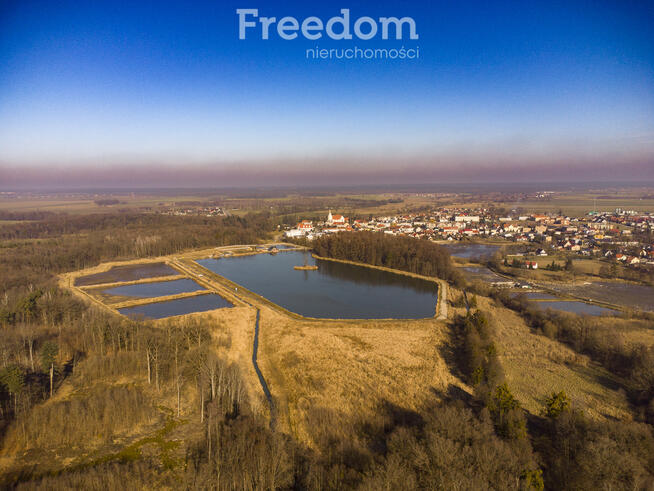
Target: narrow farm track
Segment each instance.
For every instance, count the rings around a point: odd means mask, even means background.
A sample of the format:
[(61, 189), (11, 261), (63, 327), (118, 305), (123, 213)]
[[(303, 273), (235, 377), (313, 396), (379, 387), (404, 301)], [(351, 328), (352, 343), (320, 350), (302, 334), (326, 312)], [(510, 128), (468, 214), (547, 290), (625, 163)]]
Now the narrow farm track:
[[(258, 352), (259, 338), (260, 316), (260, 309), (255, 306), (241, 297), (236, 295), (230, 291), (230, 296), (238, 298), (243, 303), (257, 310), (256, 315), (253, 344), (252, 363), (265, 396), (268, 401), (270, 410), (270, 428), (274, 430), (276, 423), (276, 412), (273, 399), (267, 383), (258, 365)], [(187, 265), (183, 264), (179, 261), (175, 261), (171, 264), (211, 290), (224, 295), (226, 288), (219, 286), (212, 280), (210, 275), (199, 274), (197, 271)]]
[(274, 402), (270, 391), (263, 375), (259, 368), (257, 360), (260, 317), (260, 310), (257, 308), (255, 325), (252, 360), (253, 365), (258, 377), (264, 393), (268, 401), (270, 408), (270, 429), (274, 431), (276, 423), (276, 414)]

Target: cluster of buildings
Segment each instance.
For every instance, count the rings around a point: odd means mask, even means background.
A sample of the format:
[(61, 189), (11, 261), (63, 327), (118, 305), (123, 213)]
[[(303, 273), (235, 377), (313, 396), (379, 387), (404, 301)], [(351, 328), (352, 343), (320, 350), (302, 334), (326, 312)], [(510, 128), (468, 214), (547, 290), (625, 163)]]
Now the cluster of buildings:
[(330, 233), (367, 230), (439, 241), (452, 241), (466, 239), (499, 239), (519, 243), (534, 243), (540, 245), (540, 255), (547, 255), (546, 250), (574, 252), (583, 255), (612, 257), (627, 264), (654, 264), (654, 244), (642, 243), (637, 237), (651, 237), (650, 233), (654, 231), (654, 214), (620, 210), (612, 212), (592, 212), (582, 217), (571, 217), (558, 214), (531, 214), (499, 216), (484, 208), (441, 208), (429, 212), (376, 217), (367, 220), (357, 219), (351, 221), (346, 217), (329, 213), (325, 221), (316, 222), (304, 220), (285, 232), (288, 238), (305, 237), (309, 239)]
[(207, 207), (173, 207), (169, 209), (162, 212), (162, 214), (176, 216), (205, 216), (210, 217), (223, 216), (227, 216), (226, 211), (222, 207), (212, 206)]
[(305, 237), (311, 240), (315, 237), (330, 233), (336, 233), (346, 231), (350, 231), (361, 230), (349, 224), (349, 218), (338, 214), (333, 215), (330, 210), (326, 219), (324, 222), (319, 222), (314, 225), (313, 221), (309, 220), (303, 220), (297, 224), (294, 229), (290, 229), (285, 232), (285, 236), (291, 238)]

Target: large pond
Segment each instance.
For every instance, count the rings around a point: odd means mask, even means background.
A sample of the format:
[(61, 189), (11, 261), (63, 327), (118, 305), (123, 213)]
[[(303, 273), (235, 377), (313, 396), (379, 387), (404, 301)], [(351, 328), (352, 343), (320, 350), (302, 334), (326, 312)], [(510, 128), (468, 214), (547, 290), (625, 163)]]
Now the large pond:
[(495, 252), (499, 250), (501, 246), (498, 245), (484, 244), (454, 243), (452, 244), (446, 244), (442, 246), (448, 250), (452, 256), (468, 259), (479, 258), (491, 258)]
[(157, 302), (131, 307), (119, 309), (120, 313), (129, 317), (151, 319), (158, 319), (198, 312), (202, 312), (227, 307), (233, 307), (232, 304), (219, 295), (215, 294), (204, 294), (200, 295), (162, 302)]
[[(431, 317), (435, 315), (437, 299), (437, 283), (366, 267), (313, 259), (308, 253), (297, 251), (273, 255), (265, 254), (228, 258), (198, 260), (200, 265), (254, 292), (291, 311), (307, 317), (322, 318), (363, 319), (401, 318), (410, 319)], [(294, 266), (304, 266), (305, 262), (310, 265), (318, 265), (318, 270), (308, 271), (294, 270)]]
[(104, 272), (89, 275), (80, 277), (75, 280), (75, 286), (86, 286), (107, 283), (133, 281), (148, 278), (163, 276), (177, 275), (179, 272), (171, 267), (162, 262), (157, 263), (139, 264), (131, 265), (115, 266)]
[(144, 283), (120, 286), (103, 290), (99, 293), (109, 295), (124, 296), (142, 298), (148, 298), (159, 297), (184, 293), (192, 292), (206, 289), (191, 279), (179, 279), (179, 280)]

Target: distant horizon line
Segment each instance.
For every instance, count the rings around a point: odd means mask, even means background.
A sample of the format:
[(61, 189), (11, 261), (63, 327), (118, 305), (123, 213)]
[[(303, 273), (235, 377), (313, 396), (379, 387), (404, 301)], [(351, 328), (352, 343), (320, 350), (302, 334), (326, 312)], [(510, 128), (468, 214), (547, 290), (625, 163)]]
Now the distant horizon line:
[(168, 192), (180, 190), (201, 192), (234, 191), (261, 191), (274, 190), (291, 192), (328, 191), (376, 190), (393, 193), (422, 192), (441, 192), (435, 188), (446, 187), (455, 187), (460, 192), (466, 192), (465, 188), (479, 189), (516, 190), (520, 188), (532, 190), (548, 191), (547, 186), (553, 187), (555, 191), (562, 191), (566, 189), (584, 189), (589, 190), (594, 187), (611, 188), (654, 188), (654, 179), (630, 180), (608, 179), (592, 180), (594, 181), (574, 180), (538, 180), (538, 182), (515, 181), (511, 182), (505, 181), (440, 181), (413, 183), (391, 184), (352, 184), (348, 185), (330, 184), (318, 185), (286, 184), (271, 184), (267, 185), (253, 184), (244, 184), (217, 186), (182, 185), (172, 186), (155, 185), (151, 186), (138, 185), (134, 186), (124, 185), (99, 186), (82, 184), (65, 186), (49, 185), (20, 185), (8, 187), (0, 187), (0, 193), (7, 194), (22, 192), (30, 192), (77, 193), (85, 191), (99, 193), (134, 192), (151, 192), (155, 191)]

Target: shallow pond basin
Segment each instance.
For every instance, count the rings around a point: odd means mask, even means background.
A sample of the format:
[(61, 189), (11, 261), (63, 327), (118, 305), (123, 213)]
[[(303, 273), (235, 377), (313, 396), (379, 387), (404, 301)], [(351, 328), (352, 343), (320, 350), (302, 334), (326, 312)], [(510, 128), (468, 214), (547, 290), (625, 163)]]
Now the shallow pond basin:
[(157, 302), (119, 309), (120, 313), (129, 317), (149, 319), (159, 319), (174, 316), (206, 311), (228, 307), (233, 307), (233, 305), (221, 296), (217, 294), (203, 294), (200, 295), (162, 302)]
[(76, 278), (75, 282), (75, 286), (86, 286), (107, 283), (133, 281), (137, 280), (162, 276), (168, 276), (180, 274), (177, 270), (162, 262), (157, 263), (139, 264), (119, 266), (115, 266), (106, 271)]
[(477, 258), (490, 258), (494, 253), (500, 249), (501, 245), (483, 244), (455, 243), (451, 244), (441, 245), (448, 250), (452, 256), (468, 259)]
[(580, 297), (613, 304), (622, 305), (631, 308), (647, 311), (654, 311), (654, 287), (642, 285), (618, 282), (603, 281), (580, 285), (568, 285), (564, 284), (558, 285), (549, 285), (549, 288), (553, 289), (565, 294), (566, 293)]
[[(312, 258), (307, 252), (291, 251), (276, 255), (262, 254), (239, 257), (197, 260), (198, 264), (262, 296), (288, 310), (304, 316), (318, 318), (363, 319), (382, 319), (387, 318), (412, 319), (434, 317), (436, 309), (438, 285), (434, 282), (366, 267)], [(318, 266), (318, 270), (306, 271), (295, 270), (293, 266), (302, 266), (306, 264)]]
[(109, 295), (133, 297), (138, 298), (152, 298), (204, 290), (206, 289), (191, 279), (180, 279), (178, 280), (134, 284), (110, 288), (100, 291), (101, 294)]
[(523, 296), (530, 300), (555, 300), (559, 298), (553, 295), (547, 293), (539, 292), (531, 292), (527, 293), (517, 292), (511, 296)]
[(540, 302), (536, 301), (531, 303), (537, 306), (542, 310), (550, 309), (555, 310), (574, 313), (575, 314), (591, 315), (595, 316), (607, 314), (610, 315), (616, 315), (620, 313), (617, 311), (603, 307), (578, 301), (548, 301)]

